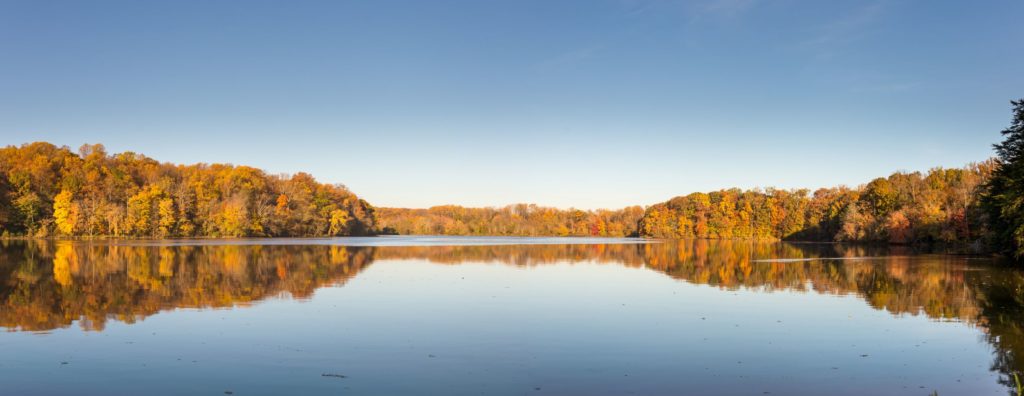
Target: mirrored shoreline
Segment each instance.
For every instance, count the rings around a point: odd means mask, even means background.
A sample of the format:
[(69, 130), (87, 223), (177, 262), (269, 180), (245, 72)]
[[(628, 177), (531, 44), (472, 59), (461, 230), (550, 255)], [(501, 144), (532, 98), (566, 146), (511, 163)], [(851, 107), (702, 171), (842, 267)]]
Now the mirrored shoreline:
[(854, 296), (873, 308), (898, 316), (922, 316), (934, 321), (949, 321), (979, 329), (995, 352), (991, 368), (1006, 386), (1012, 386), (1012, 375), (1024, 369), (1020, 357), (1024, 345), (1024, 272), (999, 266), (987, 260), (961, 256), (918, 254), (898, 249), (828, 244), (799, 244), (772, 242), (688, 240), (653, 243), (592, 243), (474, 244), (435, 246), (349, 246), (334, 244), (303, 244), (299, 241), (271, 245), (250, 243), (213, 244), (85, 242), (7, 241), (0, 243), (0, 326), (12, 332), (43, 332), (72, 327), (101, 333), (111, 321), (131, 324), (164, 311), (186, 308), (244, 308), (260, 301), (276, 298), (306, 300), (323, 287), (342, 287), (377, 262), (416, 260), (441, 265), (487, 263), (528, 269), (552, 265), (582, 263), (645, 269), (689, 284), (710, 286), (724, 291), (746, 290), (758, 293), (787, 292)]

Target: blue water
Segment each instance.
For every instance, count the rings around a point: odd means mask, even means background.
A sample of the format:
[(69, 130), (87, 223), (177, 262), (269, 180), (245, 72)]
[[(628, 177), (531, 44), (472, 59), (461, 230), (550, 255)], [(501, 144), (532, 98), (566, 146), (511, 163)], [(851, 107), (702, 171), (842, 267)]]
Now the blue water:
[(1010, 316), (997, 321), (986, 301), (1003, 296), (993, 280), (1015, 279), (1016, 272), (970, 263), (961, 257), (744, 242), (609, 240), (586, 238), (525, 238), (384, 237), (282, 240), (11, 243), (2, 246), (2, 324), (10, 331), (0, 334), (0, 393), (16, 395), (97, 394), (350, 394), (541, 395), (545, 394), (898, 395), (913, 394), (1006, 395), (1009, 388), (1000, 382), (1017, 364), (1001, 370), (992, 366), (997, 357), (1013, 353), (1017, 334), (1002, 328), (1023, 321), (1009, 305), (996, 311)]

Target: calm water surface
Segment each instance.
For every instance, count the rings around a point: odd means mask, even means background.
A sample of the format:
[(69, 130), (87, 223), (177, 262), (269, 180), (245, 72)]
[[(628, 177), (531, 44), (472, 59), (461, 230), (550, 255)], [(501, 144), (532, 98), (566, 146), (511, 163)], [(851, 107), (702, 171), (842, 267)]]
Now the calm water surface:
[(386, 237), (362, 238), (212, 241), (0, 242), (0, 328), (0, 394), (24, 395), (77, 394), (439, 394), (560, 395), (564, 394), (877, 395), (1008, 395), (1014, 374), (1024, 367), (1024, 273), (963, 256), (917, 255), (905, 251), (816, 244), (691, 241), (655, 243), (627, 239)]

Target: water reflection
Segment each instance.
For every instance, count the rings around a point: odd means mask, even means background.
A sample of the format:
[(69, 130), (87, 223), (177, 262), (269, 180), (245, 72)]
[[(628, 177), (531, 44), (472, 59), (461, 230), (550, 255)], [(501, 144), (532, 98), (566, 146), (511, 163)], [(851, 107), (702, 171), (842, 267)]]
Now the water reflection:
[(317, 245), (123, 245), (101, 242), (65, 242), (5, 241), (0, 249), (0, 326), (12, 331), (45, 331), (77, 324), (87, 330), (101, 331), (109, 319), (130, 323), (167, 309), (226, 307), (238, 306), (273, 297), (309, 298), (319, 287), (344, 284), (376, 260), (424, 259), (437, 264), (488, 262), (527, 267), (559, 263), (591, 262), (650, 269), (687, 282), (729, 289), (744, 288), (768, 292), (778, 290), (857, 295), (873, 308), (899, 315), (925, 315), (933, 320), (956, 321), (981, 329), (997, 353), (991, 369), (1003, 374), (1001, 381), (1009, 386), (1012, 374), (1024, 369), (1019, 353), (1024, 352), (1024, 278), (1022, 272), (959, 256), (921, 255), (895, 249), (818, 244), (760, 243), (732, 241), (683, 241), (653, 244), (531, 245), (397, 247), (368, 247)]
[(246, 304), (285, 293), (296, 298), (307, 298), (319, 287), (344, 283), (372, 261), (373, 250), (341, 246), (261, 246), (257, 245), (195, 246), (134, 246), (65, 242), (52, 243), (14, 242), (0, 249), (0, 296), (4, 300), (0, 310), (0, 326), (16, 330), (40, 331), (69, 326), (77, 320), (85, 330), (102, 330), (107, 320), (112, 319), (130, 323), (165, 309), (186, 308), (228, 307)]

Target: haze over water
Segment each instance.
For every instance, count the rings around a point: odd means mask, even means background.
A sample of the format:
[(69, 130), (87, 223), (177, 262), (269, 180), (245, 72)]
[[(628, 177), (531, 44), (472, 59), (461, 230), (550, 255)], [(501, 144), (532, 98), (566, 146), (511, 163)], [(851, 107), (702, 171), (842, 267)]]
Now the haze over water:
[(840, 245), (712, 241), (654, 242), (630, 239), (389, 237), (220, 241), (0, 242), (0, 325), (9, 331), (0, 335), (0, 382), (10, 394), (356, 394), (875, 394), (1001, 395), (1010, 392), (1008, 373), (1019, 371), (1024, 303), (1014, 298), (1024, 279), (1021, 272), (988, 265), (989, 260)]

